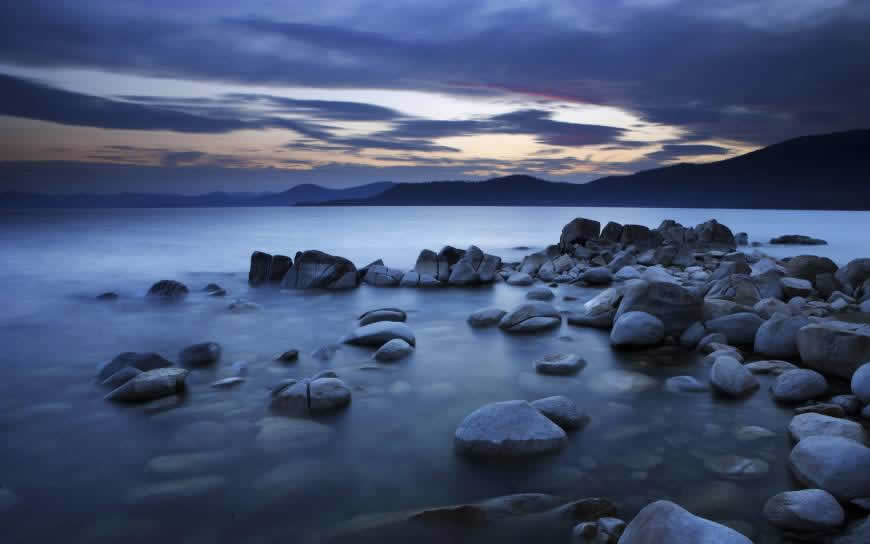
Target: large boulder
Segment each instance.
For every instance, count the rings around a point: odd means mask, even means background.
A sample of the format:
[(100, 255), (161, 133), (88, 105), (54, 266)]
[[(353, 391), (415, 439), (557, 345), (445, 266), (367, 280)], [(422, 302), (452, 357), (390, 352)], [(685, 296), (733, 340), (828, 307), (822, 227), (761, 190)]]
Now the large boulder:
[(609, 285), (613, 280), (613, 276), (610, 269), (606, 267), (594, 267), (586, 270), (580, 277), (581, 280), (591, 285)]
[(552, 421), (565, 430), (570, 430), (577, 429), (585, 425), (589, 422), (589, 416), (581, 412), (572, 400), (562, 395), (548, 397), (531, 402), (531, 405)]
[(534, 455), (555, 451), (566, 445), (566, 434), (562, 429), (523, 399), (487, 404), (468, 415), (459, 425), (455, 433), (455, 448), (460, 453), (476, 456), (515, 457)]
[(590, 240), (595, 240), (599, 238), (600, 234), (600, 223), (594, 220), (582, 218), (576, 218), (563, 227), (560, 238), (559, 247), (563, 253), (569, 253), (573, 251), (573, 244), (582, 244)]
[(814, 282), (817, 276), (824, 273), (833, 273), (837, 271), (837, 265), (829, 258), (810, 255), (800, 255), (792, 258), (787, 262), (785, 267), (787, 276), (795, 277)]
[(734, 345), (750, 345), (754, 344), (757, 332), (764, 322), (757, 314), (749, 312), (739, 312), (710, 320), (705, 323), (706, 330), (711, 333), (720, 333), (725, 335), (728, 343)]
[(251, 256), (248, 281), (251, 286), (258, 286), (267, 283), (279, 283), (290, 269), (292, 265), (292, 258), (282, 255), (274, 255), (259, 251), (254, 251)]
[(155, 299), (172, 300), (177, 300), (186, 297), (189, 292), (187, 286), (180, 282), (173, 280), (160, 280), (152, 285), (147, 292), (147, 296)]
[(848, 438), (825, 436), (813, 436), (800, 440), (790, 453), (789, 464), (792, 472), (799, 481), (808, 487), (824, 489), (841, 501), (846, 502), (856, 498), (870, 497), (870, 448)]
[(798, 349), (804, 366), (817, 370), (825, 374), (850, 379), (855, 371), (865, 362), (870, 360), (870, 325), (866, 325), (835, 321), (809, 324), (799, 330), (797, 336)]
[(719, 391), (733, 397), (741, 397), (746, 395), (757, 389), (759, 385), (757, 378), (736, 359), (729, 356), (720, 356), (715, 361), (711, 369), (710, 382)]
[(865, 363), (856, 370), (851, 379), (851, 389), (853, 394), (864, 404), (870, 404), (870, 363)]
[(798, 403), (814, 399), (821, 396), (827, 391), (828, 385), (824, 377), (820, 373), (807, 369), (797, 369), (784, 372), (777, 377), (771, 389), (772, 395), (775, 400), (788, 403)]
[(604, 240), (615, 243), (620, 241), (622, 233), (623, 227), (621, 224), (612, 221), (607, 223), (601, 231), (600, 237)]
[(626, 528), (619, 540), (619, 544), (753, 544), (750, 540), (737, 531), (709, 520), (696, 516), (674, 503), (662, 500), (650, 504), (642, 509)]
[(778, 359), (791, 359), (798, 356), (797, 336), (800, 329), (810, 324), (810, 319), (802, 315), (788, 317), (781, 313), (777, 313), (759, 327), (755, 337), (754, 350), (757, 354)]
[(181, 350), (178, 357), (179, 363), (185, 366), (198, 367), (206, 366), (217, 362), (220, 358), (222, 352), (222, 348), (218, 343), (212, 342), (206, 342), (188, 346)]
[(643, 225), (627, 224), (623, 226), (620, 239), (620, 243), (625, 246), (632, 245), (645, 249), (651, 245), (651, 232), (649, 228)]
[(477, 311), (470, 315), (467, 322), (473, 327), (478, 328), (489, 327), (498, 325), (507, 312), (499, 308), (489, 307)]
[(617, 321), (623, 314), (634, 311), (645, 312), (654, 316), (661, 320), (665, 328), (665, 335), (678, 335), (694, 323), (702, 320), (703, 308), (703, 299), (700, 295), (674, 283), (639, 281), (627, 287), (615, 316)]
[(814, 291), (811, 281), (792, 277), (782, 277), (780, 282), (785, 300), (789, 300), (795, 297), (809, 297)]
[(316, 288), (331, 289), (345, 289), (357, 287), (359, 283), (359, 274), (354, 264), (345, 258), (331, 255), (317, 250), (310, 250), (296, 253), (293, 265), (284, 277), (281, 283), (281, 289), (312, 289)]
[(139, 353), (135, 352), (123, 352), (110, 361), (101, 364), (98, 369), (97, 379), (102, 382), (126, 367), (130, 367), (138, 370), (144, 372), (160, 368), (171, 367), (172, 363), (156, 353), (152, 352)]
[(185, 380), (190, 371), (179, 368), (159, 368), (140, 373), (107, 395), (105, 400), (124, 402), (145, 402), (172, 395), (182, 392), (185, 387)]
[(414, 347), (416, 342), (414, 333), (405, 323), (390, 321), (380, 321), (359, 327), (352, 333), (342, 338), (341, 343), (379, 347), (396, 338), (403, 340)]
[(366, 268), (362, 281), (372, 286), (383, 287), (398, 286), (404, 275), (404, 271), (397, 269), (388, 267), (384, 265), (374, 265)]
[(704, 247), (721, 249), (734, 250), (737, 246), (735, 239), (731, 230), (726, 226), (718, 223), (714, 218), (704, 223), (698, 225), (693, 229), (697, 244)]
[(812, 412), (795, 415), (787, 427), (792, 440), (799, 441), (815, 436), (846, 438), (864, 444), (867, 439), (867, 434), (862, 425), (850, 420)]
[(414, 269), (420, 276), (429, 276), (441, 282), (446, 282), (449, 278), (449, 272), (450, 264), (446, 253), (439, 254), (427, 249), (423, 249), (420, 253), (415, 264)]
[(770, 498), (764, 505), (763, 512), (768, 521), (782, 529), (803, 532), (831, 530), (842, 525), (845, 520), (845, 512), (833, 495), (821, 489), (807, 489), (796, 491), (782, 492)]
[(531, 302), (519, 305), (503, 316), (499, 324), (500, 328), (505, 331), (515, 333), (531, 332), (548, 329), (560, 325), (561, 321), (561, 315), (557, 309), (550, 304), (545, 302)]
[(485, 254), (475, 246), (471, 246), (452, 268), (448, 280), (451, 285), (474, 285), (492, 283), (501, 265), (501, 258), (496, 256)]
[(640, 347), (656, 345), (663, 340), (665, 333), (665, 326), (659, 318), (645, 312), (633, 311), (621, 315), (614, 323), (610, 336), (610, 341), (613, 346), (628, 347)]
[(861, 258), (850, 261), (846, 266), (839, 268), (835, 274), (836, 279), (842, 284), (852, 290), (862, 286), (870, 277), (870, 258)]

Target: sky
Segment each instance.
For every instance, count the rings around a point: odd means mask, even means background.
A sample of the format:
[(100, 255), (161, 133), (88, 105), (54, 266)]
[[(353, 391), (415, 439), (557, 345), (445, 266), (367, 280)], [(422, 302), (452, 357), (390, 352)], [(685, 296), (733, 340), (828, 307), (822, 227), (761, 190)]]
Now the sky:
[(870, 127), (870, 2), (863, 0), (531, 0), (291, 0), (31, 0), (0, 5), (0, 190), (51, 192), (146, 192), (275, 191), (300, 183), (344, 187), (377, 181), (416, 182), (450, 179), (484, 179), (516, 172), (553, 180), (579, 182), (682, 162), (705, 162), (732, 157), (795, 136)]

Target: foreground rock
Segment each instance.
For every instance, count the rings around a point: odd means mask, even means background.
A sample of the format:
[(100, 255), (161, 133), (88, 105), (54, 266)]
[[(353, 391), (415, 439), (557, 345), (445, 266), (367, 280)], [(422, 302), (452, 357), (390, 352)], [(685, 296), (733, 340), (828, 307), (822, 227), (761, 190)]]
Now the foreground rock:
[(294, 264), (286, 274), (281, 282), (281, 289), (313, 289), (317, 288), (330, 289), (345, 289), (357, 287), (360, 279), (355, 265), (350, 261), (342, 257), (334, 256), (315, 250), (297, 252), (294, 260)]
[(179, 363), (185, 366), (198, 367), (206, 366), (219, 361), (222, 351), (221, 346), (214, 342), (206, 342), (189, 346), (183, 349), (179, 354)]
[(750, 540), (736, 531), (725, 526), (694, 515), (674, 503), (667, 501), (658, 501), (644, 507), (629, 524), (619, 540), (619, 544), (753, 544)]
[(861, 425), (849, 420), (810, 412), (797, 415), (790, 422), (788, 428), (790, 436), (797, 442), (814, 436), (827, 437), (839, 437), (849, 439), (864, 444), (867, 439), (867, 433)]
[(797, 403), (814, 399), (824, 394), (827, 390), (828, 385), (824, 377), (820, 373), (806, 369), (798, 369), (785, 372), (779, 375), (775, 381), (771, 389), (772, 395), (775, 400), (788, 403)]
[(403, 310), (395, 308), (383, 308), (366, 312), (359, 317), (359, 325), (363, 326), (366, 325), (382, 321), (403, 322), (407, 321), (407, 315)]
[(778, 359), (788, 359), (797, 357), (799, 354), (797, 342), (797, 336), (800, 329), (810, 324), (809, 318), (802, 315), (788, 317), (782, 314), (777, 313), (758, 328), (754, 343), (754, 350), (757, 354)]
[(499, 323), (499, 327), (506, 332), (517, 333), (533, 332), (553, 328), (561, 324), (561, 315), (555, 307), (548, 303), (544, 302), (532, 302), (519, 305), (504, 316)]
[(490, 327), (498, 325), (507, 312), (499, 308), (492, 307), (479, 310), (470, 315), (468, 319), (469, 324), (473, 327), (478, 328)]
[(373, 359), (374, 359), (380, 362), (392, 362), (400, 360), (408, 356), (413, 353), (414, 349), (409, 343), (402, 339), (396, 338), (382, 345), (373, 355)]
[(385, 321), (381, 321), (371, 324), (362, 326), (358, 328), (352, 333), (341, 339), (342, 343), (357, 345), (362, 345), (380, 347), (394, 339), (401, 339), (412, 346), (417, 345), (413, 331), (406, 325), (400, 322)]
[(455, 447), (459, 453), (475, 456), (515, 457), (534, 455), (555, 451), (565, 446), (566, 434), (562, 429), (524, 400), (516, 400), (488, 404), (473, 412), (462, 421), (455, 432)]
[(812, 436), (802, 440), (793, 448), (789, 458), (789, 465), (796, 478), (808, 487), (824, 489), (841, 501), (846, 502), (856, 498), (870, 497), (870, 449), (859, 443), (846, 438), (825, 436)]
[(622, 314), (615, 322), (610, 337), (610, 341), (613, 346), (624, 347), (640, 347), (656, 345), (661, 342), (665, 334), (665, 326), (660, 319), (645, 312), (637, 311), (633, 311)]
[(271, 406), (275, 409), (296, 414), (305, 413), (319, 414), (334, 411), (344, 407), (351, 402), (351, 390), (343, 381), (335, 377), (333, 372), (319, 374), (310, 379), (306, 379), (298, 382), (294, 380), (287, 380), (274, 389), (271, 395)]
[(180, 282), (173, 280), (160, 280), (151, 286), (146, 295), (153, 298), (169, 300), (177, 300), (186, 297), (189, 292), (187, 286)]
[(714, 363), (711, 369), (711, 383), (718, 391), (734, 397), (741, 397), (747, 395), (755, 390), (759, 387), (759, 383), (756, 377), (739, 362), (732, 357), (726, 356), (720, 356)]
[(836, 528), (842, 525), (845, 520), (845, 512), (833, 495), (821, 489), (808, 489), (797, 491), (783, 492), (772, 497), (764, 504), (764, 516), (773, 524), (783, 529), (802, 532), (809, 531), (822, 531)]
[(588, 423), (590, 418), (579, 410), (574, 402), (570, 399), (564, 396), (551, 396), (531, 402), (531, 406), (535, 408), (552, 421), (565, 430), (572, 430), (580, 428), (584, 426)]
[(98, 369), (97, 380), (104, 381), (127, 366), (143, 372), (172, 366), (172, 363), (156, 353), (152, 352), (139, 353), (135, 352), (123, 352), (111, 360), (101, 365)]
[(679, 335), (696, 322), (702, 321), (703, 315), (703, 297), (677, 284), (665, 282), (652, 282), (640, 281), (627, 288), (615, 316), (617, 321), (623, 314), (634, 311), (645, 312), (658, 318), (664, 325), (666, 335)]
[(573, 253), (574, 244), (583, 244), (588, 241), (598, 239), (600, 234), (600, 224), (598, 221), (582, 218), (576, 218), (563, 227), (560, 238), (559, 247), (563, 253)]
[(574, 354), (559, 354), (557, 355), (551, 355), (534, 362), (534, 367), (538, 373), (548, 375), (557, 375), (561, 376), (574, 374), (583, 369), (586, 365), (586, 361)]
[(805, 366), (817, 370), (823, 374), (850, 379), (859, 366), (870, 359), (870, 325), (865, 325), (835, 321), (811, 324), (800, 329), (797, 335), (797, 344), (801, 359)]
[(870, 363), (865, 363), (856, 370), (851, 380), (851, 389), (854, 395), (864, 404), (870, 404)]
[(161, 368), (140, 373), (107, 395), (105, 400), (124, 402), (145, 402), (176, 394), (182, 392), (185, 387), (185, 380), (189, 373), (188, 370), (177, 368)]
[(251, 256), (248, 281), (251, 286), (259, 286), (267, 283), (271, 283), (275, 284), (280, 283), (292, 265), (292, 258), (282, 255), (274, 255), (259, 251), (254, 251)]
[(450, 285), (459, 285), (466, 286), (492, 283), (501, 265), (501, 258), (493, 255), (485, 254), (475, 246), (470, 246), (463, 256), (461, 257), (451, 269), (448, 281)]
[(754, 313), (748, 312), (738, 312), (707, 321), (705, 325), (706, 330), (711, 333), (718, 333), (723, 334), (726, 338), (728, 343), (734, 345), (754, 345), (756, 334), (764, 322), (759, 316)]

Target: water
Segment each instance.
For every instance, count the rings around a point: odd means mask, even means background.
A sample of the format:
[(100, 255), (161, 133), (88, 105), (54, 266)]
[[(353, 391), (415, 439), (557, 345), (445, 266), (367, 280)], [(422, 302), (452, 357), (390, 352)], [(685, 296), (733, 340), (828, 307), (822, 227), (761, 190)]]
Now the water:
[[(359, 265), (381, 257), (392, 267), (411, 267), (420, 249), (474, 243), (509, 260), (528, 252), (510, 249), (522, 245), (538, 247), (557, 241), (561, 226), (575, 216), (656, 225), (666, 217), (691, 225), (713, 217), (756, 240), (790, 232), (826, 238), (830, 246), (776, 249), (780, 252), (827, 254), (840, 264), (863, 254), (870, 214), (846, 212), (528, 208), (270, 208), (256, 209), (15, 211), (6, 216), (0, 234), (0, 253), (3, 259), (0, 328), (0, 422), (5, 446), (0, 451), (0, 485), (13, 491), (19, 501), (0, 515), (6, 542), (64, 541), (81, 542), (297, 542), (318, 537), (356, 516), (472, 501), (516, 492), (549, 492), (569, 498), (604, 496), (619, 504), (626, 519), (651, 500), (667, 497), (709, 518), (750, 524), (761, 541), (771, 532), (759, 514), (769, 495), (794, 487), (785, 464), (790, 445), (785, 429), (792, 412), (772, 404), (766, 391), (771, 379), (762, 376), (762, 390), (742, 402), (725, 401), (708, 394), (679, 395), (663, 391), (664, 378), (687, 373), (705, 381), (708, 371), (695, 354), (680, 351), (612, 352), (605, 332), (568, 326), (536, 336), (510, 337), (496, 330), (471, 330), (464, 319), (483, 306), (510, 307), (524, 300), (525, 289), (500, 285), (476, 289), (416, 290), (361, 287), (351, 292), (282, 294), (270, 289), (249, 290), (246, 283), (248, 257), (253, 249), (292, 254), (297, 250), (316, 248), (348, 257)], [(556, 455), (522, 463), (482, 463), (457, 457), (452, 450), (453, 431), (464, 416), (486, 402), (566, 394), (593, 418), (588, 428), (571, 434), (568, 447)], [(177, 401), (127, 407), (105, 403), (94, 378), (96, 364), (124, 351), (156, 351), (173, 360), (184, 345), (208, 340), (220, 341), (225, 351), (217, 368), (195, 371), (188, 380), (189, 394)], [(350, 331), (361, 312), (386, 305), (406, 309), (419, 346), (413, 357), (393, 365), (374, 365), (367, 349), (342, 347), (331, 362), (319, 362), (309, 354)], [(314, 423), (277, 416), (268, 410), (268, 389), (283, 378), (308, 376), (323, 369), (334, 369), (354, 390), (350, 408)], [(728, 482), (705, 468), (704, 459), (736, 453), (770, 462), (770, 472), (759, 480)], [(534, 359), (558, 352), (578, 352), (589, 364), (575, 377), (540, 377), (531, 369)], [(160, 277), (183, 280), (194, 291), (183, 304), (149, 304), (141, 295)], [(229, 374), (229, 365), (242, 359), (250, 366), (248, 382), (233, 390), (215, 391), (208, 384)], [(597, 290), (560, 285), (555, 303), (563, 310), (576, 309)], [(741, 425), (761, 425), (777, 432), (774, 439), (742, 443), (733, 434)], [(257, 312), (235, 315), (225, 308), (237, 296), (262, 304)], [(226, 300), (208, 297), (198, 290), (212, 280), (230, 290)], [(301, 350), (300, 363), (285, 366), (271, 360), (289, 347)], [(111, 289), (123, 297), (114, 303), (96, 302), (93, 296)], [(567, 535), (539, 535), (543, 541), (567, 542)], [(395, 535), (380, 542), (407, 541)]]

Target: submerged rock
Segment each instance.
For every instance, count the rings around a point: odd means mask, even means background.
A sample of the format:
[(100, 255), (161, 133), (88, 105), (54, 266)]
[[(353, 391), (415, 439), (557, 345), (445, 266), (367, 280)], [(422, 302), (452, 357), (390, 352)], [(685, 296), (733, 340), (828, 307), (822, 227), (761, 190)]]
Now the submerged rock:
[(206, 342), (189, 346), (183, 349), (179, 354), (179, 363), (185, 366), (199, 367), (209, 365), (218, 361), (222, 352), (221, 346), (217, 343), (213, 342)]
[(103, 381), (107, 379), (111, 376), (125, 367), (131, 367), (139, 370), (143, 372), (160, 368), (171, 367), (172, 363), (156, 353), (152, 352), (139, 353), (135, 352), (123, 352), (111, 360), (101, 365), (98, 369), (97, 379)]
[(477, 328), (490, 327), (498, 325), (501, 320), (507, 312), (499, 308), (492, 307), (482, 309), (475, 312), (469, 316), (468, 321), (471, 326)]
[(173, 280), (160, 280), (151, 286), (147, 293), (148, 297), (167, 299), (181, 299), (187, 296), (189, 289), (183, 283)]
[(459, 453), (477, 456), (513, 457), (534, 455), (555, 451), (563, 447), (566, 441), (566, 436), (564, 431), (526, 401), (515, 400), (488, 404), (474, 411), (461, 422), (455, 433), (455, 446)]
[(144, 402), (176, 394), (183, 391), (185, 387), (185, 380), (190, 371), (178, 368), (160, 368), (141, 373), (106, 395), (105, 400), (125, 402)]
[(104, 292), (96, 297), (97, 300), (104, 301), (116, 301), (119, 297), (118, 293), (114, 292)]
[(655, 345), (661, 342), (665, 335), (665, 327), (661, 320), (656, 317), (645, 312), (637, 311), (632, 311), (623, 314), (616, 320), (610, 335), (610, 341), (613, 346), (628, 347), (641, 347)]
[(359, 324), (362, 326), (381, 321), (405, 322), (407, 319), (407, 314), (403, 310), (396, 308), (381, 308), (363, 313), (359, 318)]
[(556, 355), (551, 355), (534, 362), (534, 366), (537, 372), (541, 374), (552, 375), (569, 375), (577, 373), (586, 366), (586, 361), (575, 354), (560, 354)]
[(294, 263), (281, 282), (281, 289), (313, 289), (317, 288), (332, 289), (345, 289), (357, 287), (360, 279), (355, 265), (350, 261), (342, 257), (334, 256), (315, 250), (310, 250), (303, 252), (297, 252)]
[(574, 402), (570, 399), (564, 396), (551, 396), (531, 402), (531, 406), (535, 408), (552, 421), (565, 430), (572, 430), (580, 428), (584, 426), (588, 423), (590, 418), (579, 410)]
[(389, 341), (380, 347), (372, 357), (379, 362), (393, 362), (404, 358), (413, 353), (414, 349), (409, 343), (402, 339), (397, 338)]
[(319, 378), (311, 381), (308, 385), (308, 408), (313, 413), (321, 413), (335, 410), (343, 407), (350, 403), (351, 399), (351, 390), (343, 381), (337, 378)]
[(748, 538), (733, 529), (694, 515), (674, 503), (667, 501), (659, 501), (646, 505), (628, 525), (619, 540), (619, 544), (753, 544)]
[(841, 526), (845, 520), (845, 512), (833, 495), (821, 489), (807, 489), (780, 493), (770, 498), (764, 505), (764, 514), (768, 521), (783, 529), (802, 532), (832, 529)]
[(750, 393), (759, 387), (759, 383), (756, 377), (739, 362), (734, 358), (726, 356), (717, 358), (711, 369), (711, 383), (718, 391), (734, 397), (741, 397)]
[(413, 332), (408, 326), (401, 322), (385, 321), (381, 321), (371, 324), (362, 326), (358, 328), (352, 333), (341, 339), (342, 343), (357, 345), (363, 345), (379, 347), (394, 339), (401, 339), (413, 346), (417, 343)]
[(704, 462), (706, 468), (712, 472), (723, 478), (738, 481), (758, 479), (766, 476), (769, 471), (769, 464), (761, 459), (748, 458), (735, 455), (724, 455), (706, 458)]
[(789, 465), (796, 478), (808, 487), (824, 489), (841, 501), (848, 501), (855, 498), (870, 497), (870, 449), (859, 443), (846, 438), (827, 436), (812, 436), (800, 440), (792, 450), (789, 459)]
[(798, 367), (793, 364), (786, 361), (772, 360), (765, 361), (759, 361), (748, 363), (744, 366), (745, 368), (754, 374), (771, 374), (777, 376), (785, 372), (798, 369)]
[(561, 315), (555, 307), (548, 303), (544, 302), (533, 302), (522, 304), (514, 308), (503, 317), (499, 323), (499, 327), (506, 332), (516, 333), (533, 332), (553, 328), (561, 324)]
[(827, 390), (827, 382), (824, 377), (820, 373), (806, 369), (797, 369), (785, 372), (779, 375), (771, 388), (771, 391), (774, 399), (781, 402), (796, 403), (802, 402), (816, 398), (824, 394)]

